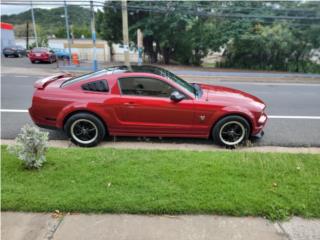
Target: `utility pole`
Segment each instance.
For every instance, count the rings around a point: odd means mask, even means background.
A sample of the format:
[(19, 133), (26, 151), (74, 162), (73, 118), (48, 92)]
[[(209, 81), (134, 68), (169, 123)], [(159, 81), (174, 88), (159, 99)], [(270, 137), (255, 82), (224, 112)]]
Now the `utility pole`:
[(130, 65), (129, 48), (129, 42), (128, 25), (128, 17), (127, 4), (127, 0), (122, 0), (122, 23), (123, 33), (123, 37), (124, 53), (125, 65), (128, 66)]
[(98, 69), (97, 59), (96, 48), (96, 37), (95, 22), (95, 18), (93, 5), (93, 1), (92, 0), (90, 1), (91, 15), (91, 29), (92, 33), (93, 49), (93, 71), (97, 71)]
[(26, 48), (28, 51), (29, 45), (29, 23), (27, 20), (26, 27)]
[(137, 38), (138, 54), (138, 65), (142, 65), (142, 61), (143, 62), (142, 60), (143, 46), (143, 34), (141, 30), (139, 28), (137, 31)]
[(71, 49), (70, 34), (69, 28), (68, 15), (67, 5), (66, 0), (64, 0), (64, 13), (66, 27), (67, 37), (68, 45), (69, 61), (69, 65), (71, 62)]
[(31, 9), (32, 19), (33, 25), (34, 35), (35, 39), (36, 47), (38, 47), (38, 41), (36, 27), (34, 13), (32, 0), (31, 1)]

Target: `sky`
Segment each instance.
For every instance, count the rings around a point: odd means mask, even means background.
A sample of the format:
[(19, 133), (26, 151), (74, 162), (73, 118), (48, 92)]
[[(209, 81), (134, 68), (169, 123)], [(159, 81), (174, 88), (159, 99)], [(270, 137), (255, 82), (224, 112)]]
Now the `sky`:
[[(31, 8), (28, 6), (15, 6), (11, 5), (13, 6), (7, 5), (1, 5), (1, 15), (8, 15), (20, 13), (26, 11)], [(51, 8), (54, 6), (47, 6), (49, 7), (45, 6), (47, 7), (40, 7), (43, 8)]]
[[(31, 8), (28, 6), (23, 6), (9, 5), (5, 5), (1, 4), (1, 15), (7, 15), (20, 13), (26, 11)], [(60, 6), (54, 5), (50, 6), (37, 6), (34, 2), (34, 8), (47, 8), (47, 9), (59, 7)], [(95, 0), (103, 3), (106, 0)], [(26, 0), (26, 2), (30, 2), (30, 0)], [(51, 0), (51, 2), (54, 2), (54, 0)], [(42, 2), (46, 2), (45, 0)], [(68, 0), (67, 0), (67, 4), (68, 2)], [(62, 3), (61, 6), (63, 6)], [(22, 1), (24, 0), (20, 0)], [(89, 3), (89, 0), (88, 1)]]

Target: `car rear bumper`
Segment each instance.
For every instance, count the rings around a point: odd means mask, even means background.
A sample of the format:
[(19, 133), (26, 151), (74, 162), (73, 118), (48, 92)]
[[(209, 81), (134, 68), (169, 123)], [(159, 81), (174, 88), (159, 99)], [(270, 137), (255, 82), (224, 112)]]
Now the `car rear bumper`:
[(6, 50), (8, 51), (3, 51), (3, 54), (6, 55), (18, 55), (18, 52), (14, 51)]
[(29, 56), (30, 61), (49, 61), (50, 59), (50, 57), (31, 57)]
[(31, 108), (28, 109), (30, 115), (33, 122), (38, 126), (42, 128), (53, 129), (58, 129), (56, 125), (56, 119), (46, 118), (41, 116), (36, 110), (31, 107)]

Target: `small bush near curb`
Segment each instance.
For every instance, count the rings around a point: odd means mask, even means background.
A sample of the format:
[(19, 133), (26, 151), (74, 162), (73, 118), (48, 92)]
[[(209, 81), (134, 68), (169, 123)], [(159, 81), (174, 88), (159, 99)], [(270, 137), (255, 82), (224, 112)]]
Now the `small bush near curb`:
[(20, 160), (24, 162), (25, 168), (30, 169), (39, 169), (43, 164), (46, 160), (45, 156), (48, 146), (48, 132), (41, 132), (38, 128), (27, 125), (22, 127), (21, 131), (18, 135), (15, 140), (16, 144), (8, 146), (8, 150), (11, 154), (15, 154)]

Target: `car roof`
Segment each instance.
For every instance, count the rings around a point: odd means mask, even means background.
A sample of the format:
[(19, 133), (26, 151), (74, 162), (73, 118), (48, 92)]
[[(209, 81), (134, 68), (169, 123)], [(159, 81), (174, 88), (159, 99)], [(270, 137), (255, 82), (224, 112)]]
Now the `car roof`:
[(23, 47), (20, 45), (10, 45), (8, 46), (4, 47), (6, 48), (19, 47)]
[(155, 75), (157, 76), (166, 77), (170, 74), (173, 74), (168, 71), (162, 68), (157, 67), (149, 65), (134, 65), (128, 66), (124, 65), (120, 65), (118, 66), (114, 66), (110, 67), (94, 72), (89, 73), (69, 79), (62, 83), (61, 87), (67, 86), (74, 83), (91, 78), (107, 75), (117, 75), (121, 77), (133, 76), (129, 73), (143, 73), (145, 77), (146, 76), (150, 76), (150, 77)]

